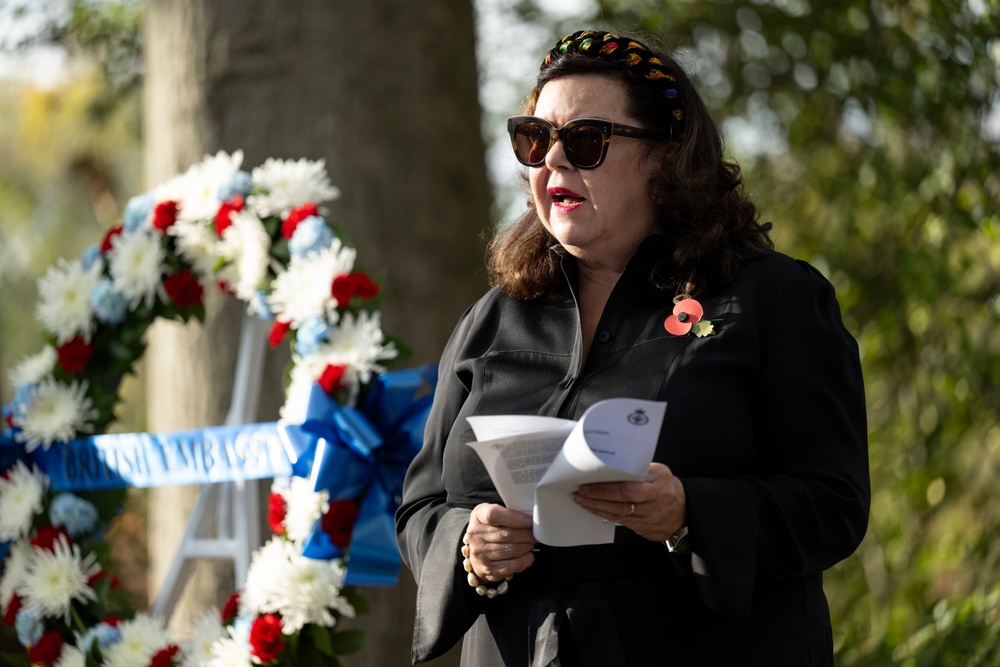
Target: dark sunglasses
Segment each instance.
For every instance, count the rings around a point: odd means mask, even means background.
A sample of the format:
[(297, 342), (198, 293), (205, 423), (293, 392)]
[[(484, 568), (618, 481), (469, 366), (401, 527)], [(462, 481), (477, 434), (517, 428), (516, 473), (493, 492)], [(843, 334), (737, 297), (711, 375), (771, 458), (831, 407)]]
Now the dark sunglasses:
[(658, 132), (597, 119), (577, 119), (569, 121), (561, 128), (556, 128), (547, 120), (530, 116), (514, 116), (507, 119), (507, 126), (516, 158), (523, 165), (533, 167), (542, 165), (548, 152), (558, 139), (563, 143), (563, 148), (569, 162), (579, 169), (592, 169), (601, 165), (606, 156), (612, 135), (636, 138), (663, 138)]

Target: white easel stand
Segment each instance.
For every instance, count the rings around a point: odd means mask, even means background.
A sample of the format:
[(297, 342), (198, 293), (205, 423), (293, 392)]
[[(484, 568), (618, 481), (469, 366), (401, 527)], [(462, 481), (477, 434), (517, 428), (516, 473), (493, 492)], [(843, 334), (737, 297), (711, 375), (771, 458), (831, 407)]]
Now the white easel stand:
[[(254, 480), (241, 481), (203, 485), (171, 567), (150, 610), (151, 614), (166, 621), (171, 617), (190, 577), (195, 559), (231, 560), (233, 564), (237, 590), (243, 587), (252, 553), (261, 545), (259, 488)], [(242, 323), (232, 399), (225, 425), (233, 426), (255, 422), (259, 402), (268, 328), (267, 323), (253, 316), (244, 314)]]

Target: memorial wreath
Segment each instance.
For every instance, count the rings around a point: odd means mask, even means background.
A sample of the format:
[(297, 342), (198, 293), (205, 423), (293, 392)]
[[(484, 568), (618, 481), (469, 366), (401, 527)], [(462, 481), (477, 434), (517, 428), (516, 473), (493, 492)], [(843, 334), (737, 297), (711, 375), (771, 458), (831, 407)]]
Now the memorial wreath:
[[(126, 204), (122, 221), (75, 261), (59, 260), (40, 281), (36, 317), (46, 332), (44, 349), (20, 362), (8, 374), (16, 393), (4, 410), (0, 439), (0, 611), (25, 651), (3, 656), (4, 664), (68, 667), (136, 667), (336, 664), (336, 657), (358, 649), (361, 633), (340, 629), (338, 620), (364, 611), (365, 603), (350, 586), (394, 583), (400, 559), (392, 541), (391, 515), (404, 471), (418, 446), (435, 375), (432, 368), (387, 373), (383, 363), (398, 357), (398, 346), (383, 335), (377, 303), (379, 285), (356, 267), (356, 253), (322, 207), (338, 196), (321, 161), (271, 159), (249, 172), (242, 169), (242, 153), (219, 153)], [(268, 521), (275, 535), (253, 555), (245, 584), (220, 611), (211, 611), (182, 638), (172, 636), (159, 619), (127, 609), (103, 534), (123, 503), (125, 487), (275, 477), (268, 503)], [(281, 421), (223, 432), (105, 435), (120, 400), (119, 383), (143, 354), (145, 330), (158, 318), (186, 321), (204, 318), (203, 291), (214, 284), (246, 303), (249, 312), (271, 322), (270, 345), (292, 344), (292, 360)]]

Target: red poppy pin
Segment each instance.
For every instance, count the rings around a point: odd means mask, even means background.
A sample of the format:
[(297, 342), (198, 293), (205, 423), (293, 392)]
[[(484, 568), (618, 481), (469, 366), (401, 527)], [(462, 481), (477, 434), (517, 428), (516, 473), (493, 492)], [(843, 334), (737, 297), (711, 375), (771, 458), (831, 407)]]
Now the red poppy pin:
[(703, 307), (696, 299), (681, 295), (674, 298), (674, 306), (672, 314), (667, 317), (664, 322), (664, 327), (671, 335), (680, 336), (692, 333), (697, 337), (704, 337), (714, 334), (715, 330), (712, 321), (703, 319), (704, 313)]

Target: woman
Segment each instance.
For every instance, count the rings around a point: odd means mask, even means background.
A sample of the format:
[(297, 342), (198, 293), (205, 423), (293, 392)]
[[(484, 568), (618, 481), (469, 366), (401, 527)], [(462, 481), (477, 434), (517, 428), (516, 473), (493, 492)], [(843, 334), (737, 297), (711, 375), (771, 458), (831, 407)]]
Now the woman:
[[(870, 497), (863, 388), (856, 343), (843, 327), (832, 286), (811, 267), (777, 253), (743, 189), (738, 167), (723, 160), (721, 138), (700, 97), (676, 62), (633, 39), (587, 30), (566, 37), (547, 55), (523, 116), (508, 121), (516, 156), (527, 168), (534, 208), (493, 240), (489, 255), (494, 288), (464, 314), (444, 352), (424, 446), (409, 470), (397, 519), (398, 545), (419, 583), (412, 655), (416, 664), (440, 655), (462, 638), (464, 665), (832, 665), (832, 636), (821, 572), (854, 552), (866, 530)], [(576, 419), (593, 403), (612, 396), (666, 401), (666, 415), (647, 481), (584, 485), (574, 497), (584, 509), (618, 524), (613, 544), (560, 548), (535, 543), (531, 517), (505, 508), (473, 449), (469, 415), (536, 414)]]

